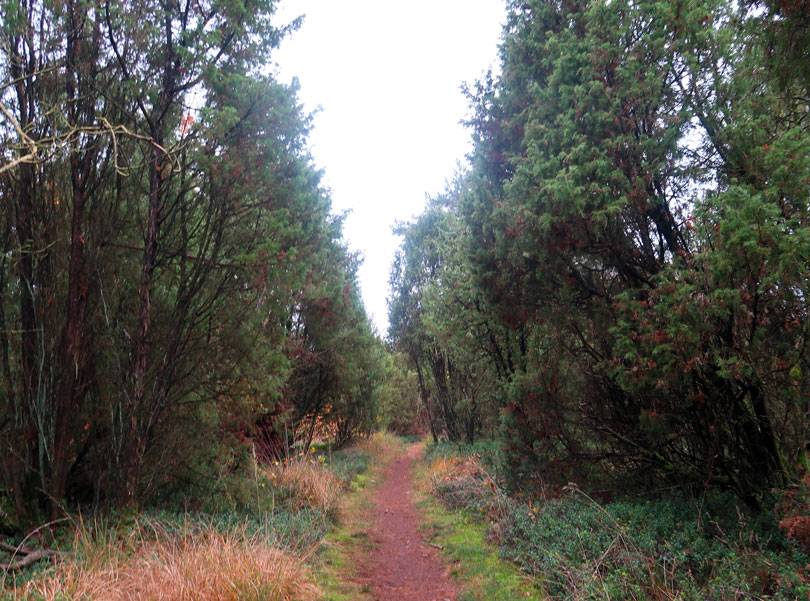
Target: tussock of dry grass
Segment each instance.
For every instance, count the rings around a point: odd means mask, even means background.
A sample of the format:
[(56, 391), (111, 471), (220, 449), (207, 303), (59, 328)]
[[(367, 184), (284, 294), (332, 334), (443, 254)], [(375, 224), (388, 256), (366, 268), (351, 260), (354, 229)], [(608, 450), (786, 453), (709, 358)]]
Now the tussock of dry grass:
[(355, 447), (369, 454), (376, 463), (386, 463), (398, 455), (402, 450), (402, 442), (394, 435), (387, 432), (378, 432), (367, 438), (361, 440), (356, 443)]
[(439, 457), (433, 460), (428, 467), (427, 473), (432, 489), (443, 483), (462, 480), (472, 480), (482, 482), (492, 481), (475, 457), (469, 456), (448, 456), (446, 457)]
[(430, 493), (438, 498), (446, 505), (453, 508), (468, 508), (483, 513), (491, 521), (498, 522), (511, 511), (512, 503), (474, 455), (461, 456), (438, 457), (429, 464), (427, 472)]
[(271, 467), (267, 471), (270, 478), (275, 486), (287, 488), (291, 495), (291, 499), (298, 508), (310, 507), (319, 509), (328, 515), (333, 515), (339, 507), (340, 494), (342, 485), (333, 472), (323, 465), (309, 458), (305, 457), (290, 460)]
[(12, 599), (117, 601), (286, 601), (315, 599), (318, 592), (302, 559), (288, 552), (275, 548), (266, 538), (235, 533), (224, 535), (212, 529), (190, 535), (167, 535), (157, 532), (158, 536), (149, 540), (108, 540), (100, 543), (82, 528), (77, 535), (77, 552), (74, 559), (67, 559), (57, 566), (53, 575), (30, 582), (25, 588), (10, 591)]

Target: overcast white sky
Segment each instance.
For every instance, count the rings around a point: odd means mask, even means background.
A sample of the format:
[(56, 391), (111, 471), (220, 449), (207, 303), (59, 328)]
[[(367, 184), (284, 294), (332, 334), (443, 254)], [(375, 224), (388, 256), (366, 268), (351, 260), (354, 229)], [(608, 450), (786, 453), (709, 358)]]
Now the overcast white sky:
[(423, 211), (426, 195), (437, 195), (469, 150), (469, 132), (458, 122), (468, 114), (467, 102), (460, 90), (462, 82), (473, 82), (490, 68), (498, 68), (497, 48), (505, 15), (504, 0), (281, 0), (277, 23), (285, 23), (302, 14), (307, 15), (303, 27), (286, 39), (274, 56), (280, 81), (289, 82), (295, 75), (301, 84), (300, 97), (308, 111), (320, 107), (309, 142), (317, 165), (325, 170), (325, 183), (332, 191), (333, 211), (352, 210), (343, 230), (351, 248), (364, 254), (364, 262), (359, 275), (365, 307), (382, 335), (388, 330), (386, 301), (391, 260), (400, 241), (390, 231), (396, 221), (408, 220)]

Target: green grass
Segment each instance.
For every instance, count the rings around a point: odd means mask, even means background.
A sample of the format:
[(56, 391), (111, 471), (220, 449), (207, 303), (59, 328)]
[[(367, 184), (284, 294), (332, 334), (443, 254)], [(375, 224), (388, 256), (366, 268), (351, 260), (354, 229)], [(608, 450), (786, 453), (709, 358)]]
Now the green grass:
[[(454, 563), (450, 573), (464, 586), (459, 601), (511, 601), (516, 599), (541, 600), (546, 598), (537, 580), (523, 573), (513, 564), (503, 560), (499, 555), (498, 548), (487, 541), (487, 525), (478, 522), (468, 510), (448, 510), (437, 500), (420, 492), (416, 506), (425, 518), (425, 531), (430, 541), (443, 547), (443, 554)], [(420, 484), (419, 489), (424, 488), (425, 470), (420, 466), (416, 471), (416, 479)]]
[[(510, 498), (496, 483), (486, 487), (493, 472), (476, 467), (485, 455), (467, 446), (446, 444), (428, 447), (432, 464), (421, 467), (423, 487), (432, 497), (424, 502), (438, 544), (445, 545), (465, 575), (494, 571), (494, 560), (481, 555), (489, 530), (496, 534), (500, 557), (521, 569), (522, 574), (535, 577), (540, 588), (552, 598), (567, 601), (604, 601), (617, 599), (699, 601), (787, 601), (810, 598), (810, 556), (800, 542), (789, 540), (779, 522), (783, 515), (806, 515), (810, 492), (798, 489), (784, 494), (785, 498), (768, 512), (752, 513), (732, 494), (709, 490), (698, 498), (674, 491), (657, 497), (621, 499), (602, 505), (573, 484), (561, 498), (528, 501)], [(469, 592), (467, 599), (483, 599), (509, 587), (504, 580), (478, 592)], [(520, 598), (519, 587), (502, 598)]]
[[(353, 488), (351, 492), (344, 497), (339, 518), (327, 533), (323, 543), (313, 559), (316, 570), (315, 578), (318, 586), (323, 592), (322, 601), (368, 601), (372, 599), (367, 589), (353, 578), (362, 564), (374, 548), (365, 529), (367, 525), (362, 517), (371, 511), (373, 488)], [(360, 474), (368, 479), (368, 475)]]
[(338, 451), (329, 452), (328, 449), (317, 455), (318, 459), (326, 463), (339, 479), (350, 484), (357, 476), (365, 473), (369, 468), (372, 459), (370, 454), (362, 449), (349, 447)]
[(351, 577), (358, 569), (361, 561), (372, 549), (372, 545), (366, 532), (357, 529), (351, 525), (345, 524), (334, 527), (326, 536), (325, 543), (314, 559), (316, 566), (316, 583), (323, 592), (323, 601), (360, 601), (371, 600), (368, 588)]
[[(217, 530), (224, 533), (228, 532), (238, 526), (243, 527), (248, 533), (262, 534), (279, 546), (292, 550), (306, 550), (317, 545), (329, 529), (331, 522), (331, 518), (321, 511), (311, 508), (292, 510), (284, 508), (277, 508), (273, 512), (262, 515), (252, 513), (232, 512), (209, 516), (199, 515), (194, 518), (203, 523), (210, 521)], [(180, 521), (181, 517), (177, 516), (176, 521)]]

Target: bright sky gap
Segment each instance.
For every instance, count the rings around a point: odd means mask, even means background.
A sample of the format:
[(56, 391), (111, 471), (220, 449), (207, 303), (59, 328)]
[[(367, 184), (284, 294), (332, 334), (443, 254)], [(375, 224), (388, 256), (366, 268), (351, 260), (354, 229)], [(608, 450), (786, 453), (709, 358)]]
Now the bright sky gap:
[(309, 143), (317, 166), (325, 170), (325, 185), (331, 189), (334, 213), (350, 211), (343, 231), (351, 249), (362, 253), (364, 261), (359, 273), (362, 296), (369, 315), (381, 335), (387, 331), (387, 297), (390, 265), (399, 241), (390, 231), (395, 222), (408, 220), (422, 211), (427, 196), (438, 195), (470, 149), (470, 132), (459, 123), (468, 114), (468, 103), (460, 89), (463, 82), (472, 83), (490, 69), (497, 69), (498, 46), (505, 15), (504, 0), (414, 0), (405, 4), (378, 0), (282, 0), (276, 22), (288, 23), (301, 14), (305, 15), (304, 25), (285, 40), (273, 57), (280, 81), (288, 82), (297, 77), (301, 86), (299, 96), (307, 111), (318, 111)]

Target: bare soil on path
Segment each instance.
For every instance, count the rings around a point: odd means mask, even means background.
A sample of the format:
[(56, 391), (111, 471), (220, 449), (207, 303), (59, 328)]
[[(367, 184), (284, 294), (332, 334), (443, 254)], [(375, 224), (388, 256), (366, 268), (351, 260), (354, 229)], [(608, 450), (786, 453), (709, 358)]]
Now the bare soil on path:
[(460, 589), (452, 582), (436, 549), (423, 542), (418, 529), (419, 521), (412, 499), (413, 485), (409, 467), (420, 452), (420, 445), (413, 445), (408, 448), (407, 453), (394, 460), (381, 487), (374, 496), (374, 507), (372, 516), (376, 522), (371, 525), (370, 537), (376, 548), (371, 555), (369, 564), (362, 569), (362, 576), (375, 600), (382, 601), (454, 601)]

